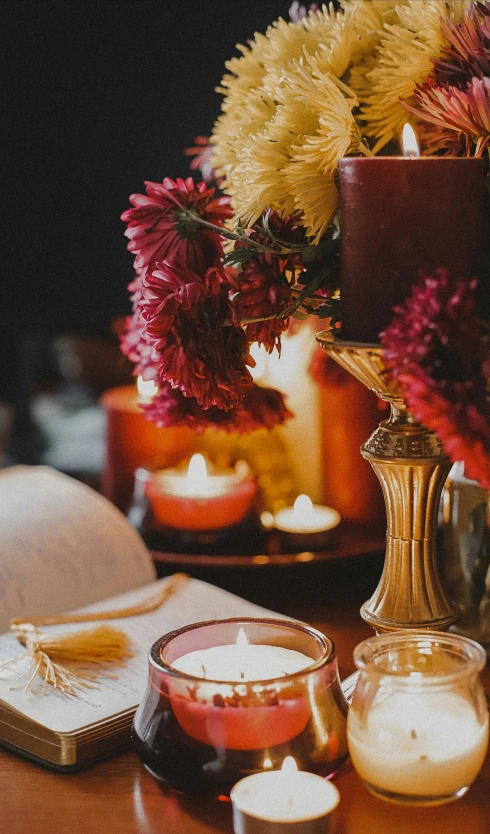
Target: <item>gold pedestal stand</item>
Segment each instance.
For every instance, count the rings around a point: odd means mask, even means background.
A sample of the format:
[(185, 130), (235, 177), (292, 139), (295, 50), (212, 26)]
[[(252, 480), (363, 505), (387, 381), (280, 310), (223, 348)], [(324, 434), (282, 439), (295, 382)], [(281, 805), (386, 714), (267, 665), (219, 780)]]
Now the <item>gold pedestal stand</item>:
[(381, 424), (361, 448), (361, 453), (371, 464), (380, 482), (385, 499), (387, 518), (387, 542), (385, 564), (380, 582), (372, 597), (361, 608), (361, 617), (379, 633), (407, 628), (446, 630), (459, 616), (458, 607), (448, 599), (441, 583), (437, 565), (436, 542), (438, 508), (443, 485), (451, 465), (435, 435), (410, 416), (398, 386), (389, 379), (383, 360), (383, 351), (381, 345), (352, 342), (340, 339), (328, 331), (317, 335), (318, 342), (339, 364), (391, 406), (391, 416)]

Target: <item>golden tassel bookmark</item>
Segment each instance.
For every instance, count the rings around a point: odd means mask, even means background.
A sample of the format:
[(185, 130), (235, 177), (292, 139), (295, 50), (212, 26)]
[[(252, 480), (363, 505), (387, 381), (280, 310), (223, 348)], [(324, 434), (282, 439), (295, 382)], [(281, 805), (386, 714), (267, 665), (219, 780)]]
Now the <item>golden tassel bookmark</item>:
[(63, 635), (58, 634), (50, 635), (41, 631), (36, 627), (85, 622), (103, 621), (141, 615), (156, 610), (189, 581), (188, 574), (178, 573), (171, 576), (159, 592), (135, 605), (120, 609), (88, 613), (33, 617), (26, 621), (21, 618), (11, 619), (10, 629), (27, 651), (23, 654), (0, 665), (0, 671), (14, 665), (28, 655), (31, 660), (29, 668), (11, 684), (11, 688), (27, 677), (24, 691), (31, 690), (36, 675), (40, 675), (44, 682), (43, 693), (48, 684), (66, 694), (76, 696), (76, 689), (97, 688), (96, 680), (99, 676), (118, 677), (109, 672), (110, 666), (123, 666), (133, 654), (130, 640), (126, 633), (106, 624), (90, 629)]

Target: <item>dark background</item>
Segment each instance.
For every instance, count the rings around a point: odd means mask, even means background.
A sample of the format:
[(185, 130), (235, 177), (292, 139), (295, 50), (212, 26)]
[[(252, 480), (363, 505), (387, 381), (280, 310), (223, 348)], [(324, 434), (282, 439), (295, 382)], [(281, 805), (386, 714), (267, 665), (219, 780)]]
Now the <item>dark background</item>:
[(5, 313), (23, 329), (41, 329), (53, 332), (108, 333), (112, 317), (129, 312), (126, 286), (132, 275), (132, 257), (127, 251), (120, 214), (128, 205), (128, 194), (144, 190), (143, 181), (188, 175), (188, 161), (181, 151), (199, 134), (209, 135), (222, 99), (214, 90), (224, 72), (224, 62), (235, 53), (235, 45), (264, 30), (278, 16), (288, 17), (289, 1), (153, 0), (79, 2), (75, 0), (2, 2), (0, 16), (2, 65), (0, 75), (3, 92), (2, 189), (3, 215), (1, 253)]
[[(93, 384), (94, 393), (119, 381), (110, 371), (124, 364), (111, 326), (114, 319), (130, 312), (127, 284), (133, 278), (132, 255), (127, 252), (121, 213), (129, 206), (129, 194), (144, 191), (144, 181), (189, 175), (189, 159), (182, 154), (198, 134), (209, 136), (222, 99), (214, 90), (225, 71), (225, 61), (236, 54), (235, 43), (244, 43), (280, 16), (288, 18), (289, 0), (82, 0), (2, 0), (0, 7), (0, 65), (1, 127), (0, 156), (2, 217), (0, 229), (0, 402), (13, 408), (15, 436), (19, 437), (14, 459), (36, 460), (37, 445), (32, 455), (26, 453), (26, 439), (34, 430), (30, 404), (41, 386), (54, 385), (59, 374), (59, 337), (70, 333), (88, 355), (88, 376), (105, 362), (105, 372)], [(104, 354), (104, 345), (112, 342), (111, 353)], [(58, 341), (58, 357), (52, 347)]]

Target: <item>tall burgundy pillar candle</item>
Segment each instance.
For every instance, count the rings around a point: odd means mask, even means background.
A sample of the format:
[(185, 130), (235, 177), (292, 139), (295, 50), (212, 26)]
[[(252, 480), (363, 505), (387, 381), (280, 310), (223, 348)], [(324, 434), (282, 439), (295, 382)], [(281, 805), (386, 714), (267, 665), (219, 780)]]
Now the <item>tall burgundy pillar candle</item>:
[(421, 270), (430, 275), (437, 267), (445, 267), (455, 276), (465, 278), (482, 277), (484, 225), (484, 197), (487, 163), (485, 159), (442, 157), (355, 157), (340, 159), (341, 261), (340, 282), (341, 304), (341, 335), (343, 339), (376, 344), (380, 332), (389, 325), (393, 317), (392, 309), (407, 297)]

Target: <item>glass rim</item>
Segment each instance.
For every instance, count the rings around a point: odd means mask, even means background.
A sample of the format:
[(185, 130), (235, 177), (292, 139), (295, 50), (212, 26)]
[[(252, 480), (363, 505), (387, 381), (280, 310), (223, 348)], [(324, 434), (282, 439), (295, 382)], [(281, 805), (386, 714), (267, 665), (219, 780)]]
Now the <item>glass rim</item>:
[[(483, 647), (475, 641), (465, 636), (432, 630), (406, 629), (398, 633), (388, 632), (368, 638), (356, 646), (353, 656), (356, 667), (362, 672), (369, 668), (369, 673), (391, 679), (406, 687), (418, 687), (422, 684), (445, 686), (469, 675), (481, 672), (487, 661), (487, 656)], [(403, 673), (377, 668), (372, 661), (377, 657), (388, 652), (390, 647), (395, 648), (401, 648), (405, 644), (416, 644), (424, 642), (433, 644), (440, 643), (440, 649), (463, 648), (467, 664), (465, 668), (455, 670), (451, 672), (421, 674), (422, 678), (414, 679), (410, 673)], [(368, 658), (362, 655), (369, 652)]]
[[(149, 651), (149, 665), (158, 671), (174, 677), (204, 684), (208, 683), (232, 686), (244, 685), (249, 686), (259, 684), (270, 685), (274, 683), (283, 683), (301, 678), (329, 665), (337, 657), (336, 646), (332, 639), (328, 637), (318, 630), (302, 622), (275, 618), (232, 617), (228, 618), (203, 621), (192, 623), (167, 633), (154, 642)], [(231, 623), (267, 625), (292, 629), (306, 633), (319, 644), (322, 650), (321, 656), (310, 665), (298, 671), (271, 678), (242, 681), (234, 681), (195, 676), (175, 668), (170, 664), (163, 660), (161, 653), (172, 640), (187, 632), (205, 627)]]

